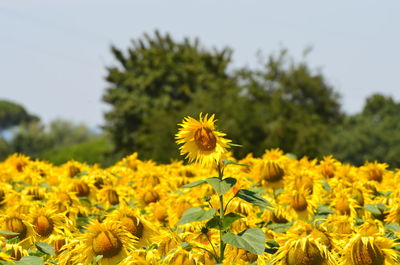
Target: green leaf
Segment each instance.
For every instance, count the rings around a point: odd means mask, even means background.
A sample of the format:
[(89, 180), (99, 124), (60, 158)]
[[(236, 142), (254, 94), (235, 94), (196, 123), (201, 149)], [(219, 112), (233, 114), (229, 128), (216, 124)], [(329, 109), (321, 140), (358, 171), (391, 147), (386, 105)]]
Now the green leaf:
[(221, 223), (220, 217), (215, 215), (214, 217), (207, 222), (205, 226), (210, 229), (211, 228), (220, 229), (222, 228)]
[(223, 223), (223, 229), (226, 229), (230, 227), (232, 223), (239, 219), (243, 218), (244, 217), (235, 213), (232, 212), (224, 216)]
[(185, 211), (182, 216), (179, 222), (178, 221), (178, 225), (180, 225), (188, 223), (197, 221), (201, 221), (206, 220), (212, 218), (215, 214), (216, 210), (215, 209), (211, 209), (207, 211), (206, 211), (199, 207), (194, 207)]
[(318, 215), (328, 215), (333, 213), (335, 212), (326, 205), (321, 204), (317, 207), (316, 211)]
[(286, 223), (284, 224), (271, 224), (267, 225), (267, 228), (274, 231), (275, 232), (279, 233), (283, 233), (287, 231), (292, 225), (292, 223)]
[(385, 230), (392, 232), (400, 232), (400, 227), (398, 223), (391, 223), (387, 225), (385, 225)]
[(44, 264), (43, 260), (39, 257), (35, 256), (23, 256), (19, 261), (15, 261), (16, 264), (19, 265), (44, 265)]
[(191, 245), (187, 242), (183, 242), (182, 241), (181, 246), (183, 249), (187, 249), (192, 247), (192, 245)]
[(237, 235), (229, 232), (222, 236), (222, 241), (233, 246), (247, 250), (249, 252), (259, 255), (263, 254), (265, 249), (265, 233), (259, 228), (252, 228), (244, 231)]
[(18, 233), (5, 230), (0, 230), (0, 234), (7, 235), (13, 235), (17, 236), (20, 234)]
[(242, 189), (237, 192), (236, 196), (244, 200), (262, 208), (269, 208), (267, 207), (273, 208), (273, 206), (269, 203), (266, 200), (256, 193), (252, 191), (244, 189)]
[(182, 186), (179, 188), (190, 188), (202, 185), (208, 182), (205, 180), (197, 180), (199, 181), (195, 181)]
[(325, 190), (331, 193), (332, 191), (332, 189), (327, 181), (322, 181), (322, 185)]
[(95, 263), (98, 263), (103, 257), (103, 255), (97, 255), (94, 259)]
[(232, 188), (236, 184), (237, 180), (233, 178), (226, 178), (222, 180), (218, 179), (220, 178), (213, 177), (205, 180), (208, 184), (210, 184), (213, 188), (220, 196), (224, 194)]
[(50, 255), (54, 255), (55, 253), (54, 247), (45, 242), (38, 242), (35, 244), (38, 250), (46, 254)]
[(45, 182), (42, 182), (38, 184), (39, 186), (47, 188), (52, 188), (52, 186)]
[(229, 143), (227, 144), (233, 147), (243, 147), (243, 145), (231, 143)]
[(363, 207), (363, 208), (369, 211), (375, 215), (381, 215), (381, 212), (379, 208), (375, 205), (368, 204)]
[(363, 224), (364, 222), (364, 220), (360, 218), (356, 217), (354, 218), (355, 222), (355, 226), (356, 224), (358, 226)]
[(250, 165), (238, 163), (238, 162), (230, 160), (222, 160), (222, 161), (224, 165), (225, 166), (232, 165), (236, 165), (241, 166), (250, 167)]

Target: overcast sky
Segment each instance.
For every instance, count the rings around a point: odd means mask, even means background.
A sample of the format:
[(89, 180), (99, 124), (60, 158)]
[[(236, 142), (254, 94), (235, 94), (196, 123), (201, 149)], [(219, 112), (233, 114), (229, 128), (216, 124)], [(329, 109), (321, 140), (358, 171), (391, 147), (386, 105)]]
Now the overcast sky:
[(256, 54), (259, 49), (265, 55), (278, 51), (282, 47), (286, 47), (292, 56), (300, 60), (304, 49), (309, 46), (314, 47), (307, 60), (313, 69), (320, 69), (329, 82), (342, 96), (343, 109), (350, 114), (360, 111), (366, 97), (375, 92), (380, 92), (400, 100), (400, 66), (400, 1), (343, 0), (339, 1), (270, 1), (164, 0), (123, 1), (81, 0), (0, 0), (0, 97), (22, 104), (31, 112), (40, 116), (45, 123), (57, 117), (85, 123), (93, 127), (103, 124), (103, 113), (108, 107), (100, 101), (107, 84), (104, 80), (105, 68), (115, 63), (108, 50), (111, 44), (124, 49), (130, 44), (130, 40), (141, 36), (145, 32), (151, 33), (156, 29), (169, 33), (178, 40), (185, 36), (198, 37), (205, 47), (231, 47), (234, 51), (234, 67), (257, 66)]

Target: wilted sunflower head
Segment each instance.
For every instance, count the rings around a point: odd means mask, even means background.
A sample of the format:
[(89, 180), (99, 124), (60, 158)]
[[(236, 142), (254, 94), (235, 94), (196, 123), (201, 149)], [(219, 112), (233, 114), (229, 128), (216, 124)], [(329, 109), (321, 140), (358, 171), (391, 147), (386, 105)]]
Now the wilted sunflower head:
[(226, 134), (216, 130), (215, 125), (215, 115), (213, 115), (208, 118), (208, 113), (203, 117), (201, 113), (198, 121), (191, 117), (186, 117), (180, 125), (181, 127), (175, 137), (178, 144), (183, 144), (180, 148), (181, 152), (181, 155), (186, 155), (190, 162), (194, 162), (206, 167), (211, 167), (220, 161), (223, 154), (227, 152), (228, 144), (230, 140), (223, 138)]
[(280, 248), (280, 249), (274, 258), (275, 264), (286, 265), (332, 265), (336, 264), (333, 256), (328, 250), (326, 246), (320, 243), (319, 240), (316, 240), (310, 236), (302, 237), (292, 238), (286, 241), (285, 245)]
[(108, 222), (100, 223), (97, 221), (93, 221), (87, 228), (88, 232), (78, 236), (79, 243), (73, 242), (69, 243), (74, 247), (70, 248), (66, 245), (63, 249), (71, 249), (71, 251), (62, 252), (61, 256), (70, 256), (73, 261), (73, 264), (83, 263), (84, 264), (90, 264), (96, 257), (101, 255), (102, 257), (98, 264), (107, 265), (115, 264), (121, 261), (129, 255), (135, 248), (137, 242), (137, 238), (133, 236), (118, 222)]
[(345, 252), (343, 256), (342, 264), (357, 265), (378, 265), (395, 264), (393, 260), (397, 255), (395, 250), (392, 249), (395, 244), (391, 239), (383, 237), (377, 236), (364, 236), (357, 234), (349, 241), (348, 245), (344, 248)]

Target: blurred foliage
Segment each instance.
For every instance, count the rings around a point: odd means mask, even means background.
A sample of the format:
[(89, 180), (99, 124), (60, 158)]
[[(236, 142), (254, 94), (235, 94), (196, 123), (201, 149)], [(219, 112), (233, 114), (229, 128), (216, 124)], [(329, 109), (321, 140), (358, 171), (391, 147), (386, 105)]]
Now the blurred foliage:
[(260, 57), (260, 65), (255, 69), (246, 68), (232, 69), (232, 50), (226, 47), (221, 49), (205, 49), (197, 39), (176, 41), (167, 34), (163, 35), (156, 31), (152, 36), (147, 34), (133, 41), (131, 47), (124, 51), (112, 46), (111, 51), (117, 62), (115, 66), (108, 67), (106, 78), (109, 85), (102, 99), (112, 107), (105, 115), (106, 122), (103, 135), (96, 135), (88, 127), (57, 119), (46, 126), (41, 123), (39, 118), (27, 112), (23, 106), (0, 99), (0, 131), (10, 130), (14, 133), (9, 140), (0, 135), (0, 160), (15, 152), (20, 152), (33, 157), (45, 159), (57, 164), (73, 159), (84, 162), (108, 165), (125, 155), (138, 152), (142, 159), (152, 159), (159, 162), (167, 162), (180, 156), (174, 138), (179, 122), (186, 116), (198, 117), (199, 113), (215, 113), (218, 120), (219, 130), (226, 132), (228, 138), (244, 147), (233, 149), (235, 157), (240, 158), (249, 153), (259, 156), (267, 149), (278, 148), (301, 157), (308, 156), (312, 158), (332, 154), (340, 160), (360, 165), (367, 161), (387, 162), (393, 167), (400, 167), (400, 104), (388, 96), (376, 94), (368, 98), (362, 111), (353, 115), (346, 115), (341, 110), (340, 98), (321, 73), (310, 68), (305, 61), (295, 62), (285, 49), (266, 58)]
[(116, 152), (124, 155), (137, 151), (143, 159), (154, 159), (160, 162), (167, 162), (178, 155), (174, 139), (178, 124), (184, 116), (190, 115), (197, 117), (200, 112), (215, 113), (220, 121), (220, 129), (229, 133), (228, 137), (237, 143), (243, 144), (244, 148), (239, 150), (235, 149), (235, 155), (240, 157), (251, 151), (259, 156), (266, 148), (279, 147), (288, 152), (315, 157), (324, 153), (320, 142), (329, 139), (329, 126), (339, 123), (342, 117), (338, 96), (319, 73), (313, 73), (305, 63), (293, 63), (284, 50), (277, 56), (270, 56), (259, 70), (243, 69), (236, 71), (230, 71), (232, 56), (229, 48), (207, 50), (201, 47), (198, 40), (177, 42), (168, 35), (162, 36), (157, 30), (153, 37), (147, 35), (134, 41), (132, 46), (125, 53), (112, 46), (112, 52), (120, 65), (109, 68), (106, 79), (110, 85), (102, 99), (113, 107), (105, 116), (107, 123), (105, 127), (112, 137)]
[(174, 142), (174, 135), (177, 129), (177, 123), (186, 115), (209, 110), (204, 105), (212, 106), (213, 112), (220, 113), (227, 106), (226, 96), (236, 85), (235, 81), (227, 72), (227, 67), (231, 60), (231, 51), (227, 49), (208, 51), (201, 47), (198, 40), (177, 42), (173, 41), (169, 35), (162, 36), (156, 30), (154, 38), (145, 34), (143, 39), (133, 40), (133, 47), (129, 48), (125, 53), (113, 46), (111, 51), (120, 65), (108, 68), (108, 74), (106, 78), (110, 85), (102, 99), (113, 107), (105, 116), (107, 123), (105, 127), (106, 131), (110, 133), (115, 147), (115, 152), (124, 156), (137, 150), (144, 159), (153, 159), (164, 162), (169, 162), (171, 158), (178, 157), (178, 151)]
[(340, 160), (346, 161), (356, 165), (361, 165), (366, 161), (373, 161), (386, 162), (393, 168), (400, 168), (400, 109), (400, 103), (394, 101), (392, 97), (375, 94), (367, 98), (362, 112), (354, 115), (348, 116), (341, 125), (336, 128), (332, 134), (333, 138), (328, 149)]
[(36, 116), (27, 112), (24, 107), (19, 104), (10, 101), (4, 100), (0, 100), (0, 131), (3, 130), (8, 129), (14, 126), (17, 126), (22, 123), (28, 123), (34, 121), (39, 121), (39, 118)]
[(0, 137), (0, 159), (4, 159), (9, 155), (13, 153), (22, 153), (30, 156), (34, 158), (44, 159), (56, 164), (60, 164), (68, 161), (72, 159), (82, 162), (95, 163), (99, 163), (103, 165), (109, 165), (114, 161), (113, 156), (106, 156), (112, 148), (111, 143), (105, 135), (95, 135), (87, 126), (80, 124), (75, 124), (69, 121), (61, 120), (54, 120), (47, 126), (37, 121), (33, 121), (29, 123), (24, 122), (12, 130), (12, 137), (8, 140)]
[(94, 136), (89, 139), (82, 142), (77, 143), (69, 145), (63, 145), (57, 148), (46, 150), (40, 155), (42, 159), (50, 161), (56, 165), (64, 164), (66, 161), (73, 160), (93, 164), (97, 163), (103, 166), (108, 166), (113, 164), (116, 160), (114, 157), (106, 155), (112, 150), (112, 145), (108, 137), (104, 135), (100, 135), (98, 136)]

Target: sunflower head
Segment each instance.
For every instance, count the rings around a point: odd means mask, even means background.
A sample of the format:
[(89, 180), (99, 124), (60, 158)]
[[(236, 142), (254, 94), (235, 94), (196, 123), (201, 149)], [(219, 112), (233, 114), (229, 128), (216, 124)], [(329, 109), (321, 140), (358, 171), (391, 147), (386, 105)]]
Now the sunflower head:
[(214, 115), (208, 117), (208, 113), (203, 117), (201, 113), (198, 121), (191, 117), (186, 117), (180, 125), (181, 127), (175, 137), (178, 144), (183, 144), (180, 148), (181, 152), (181, 155), (186, 155), (190, 162), (198, 163), (205, 167), (209, 167), (213, 166), (220, 161), (221, 157), (227, 151), (229, 140), (222, 137), (226, 134), (216, 131)]

